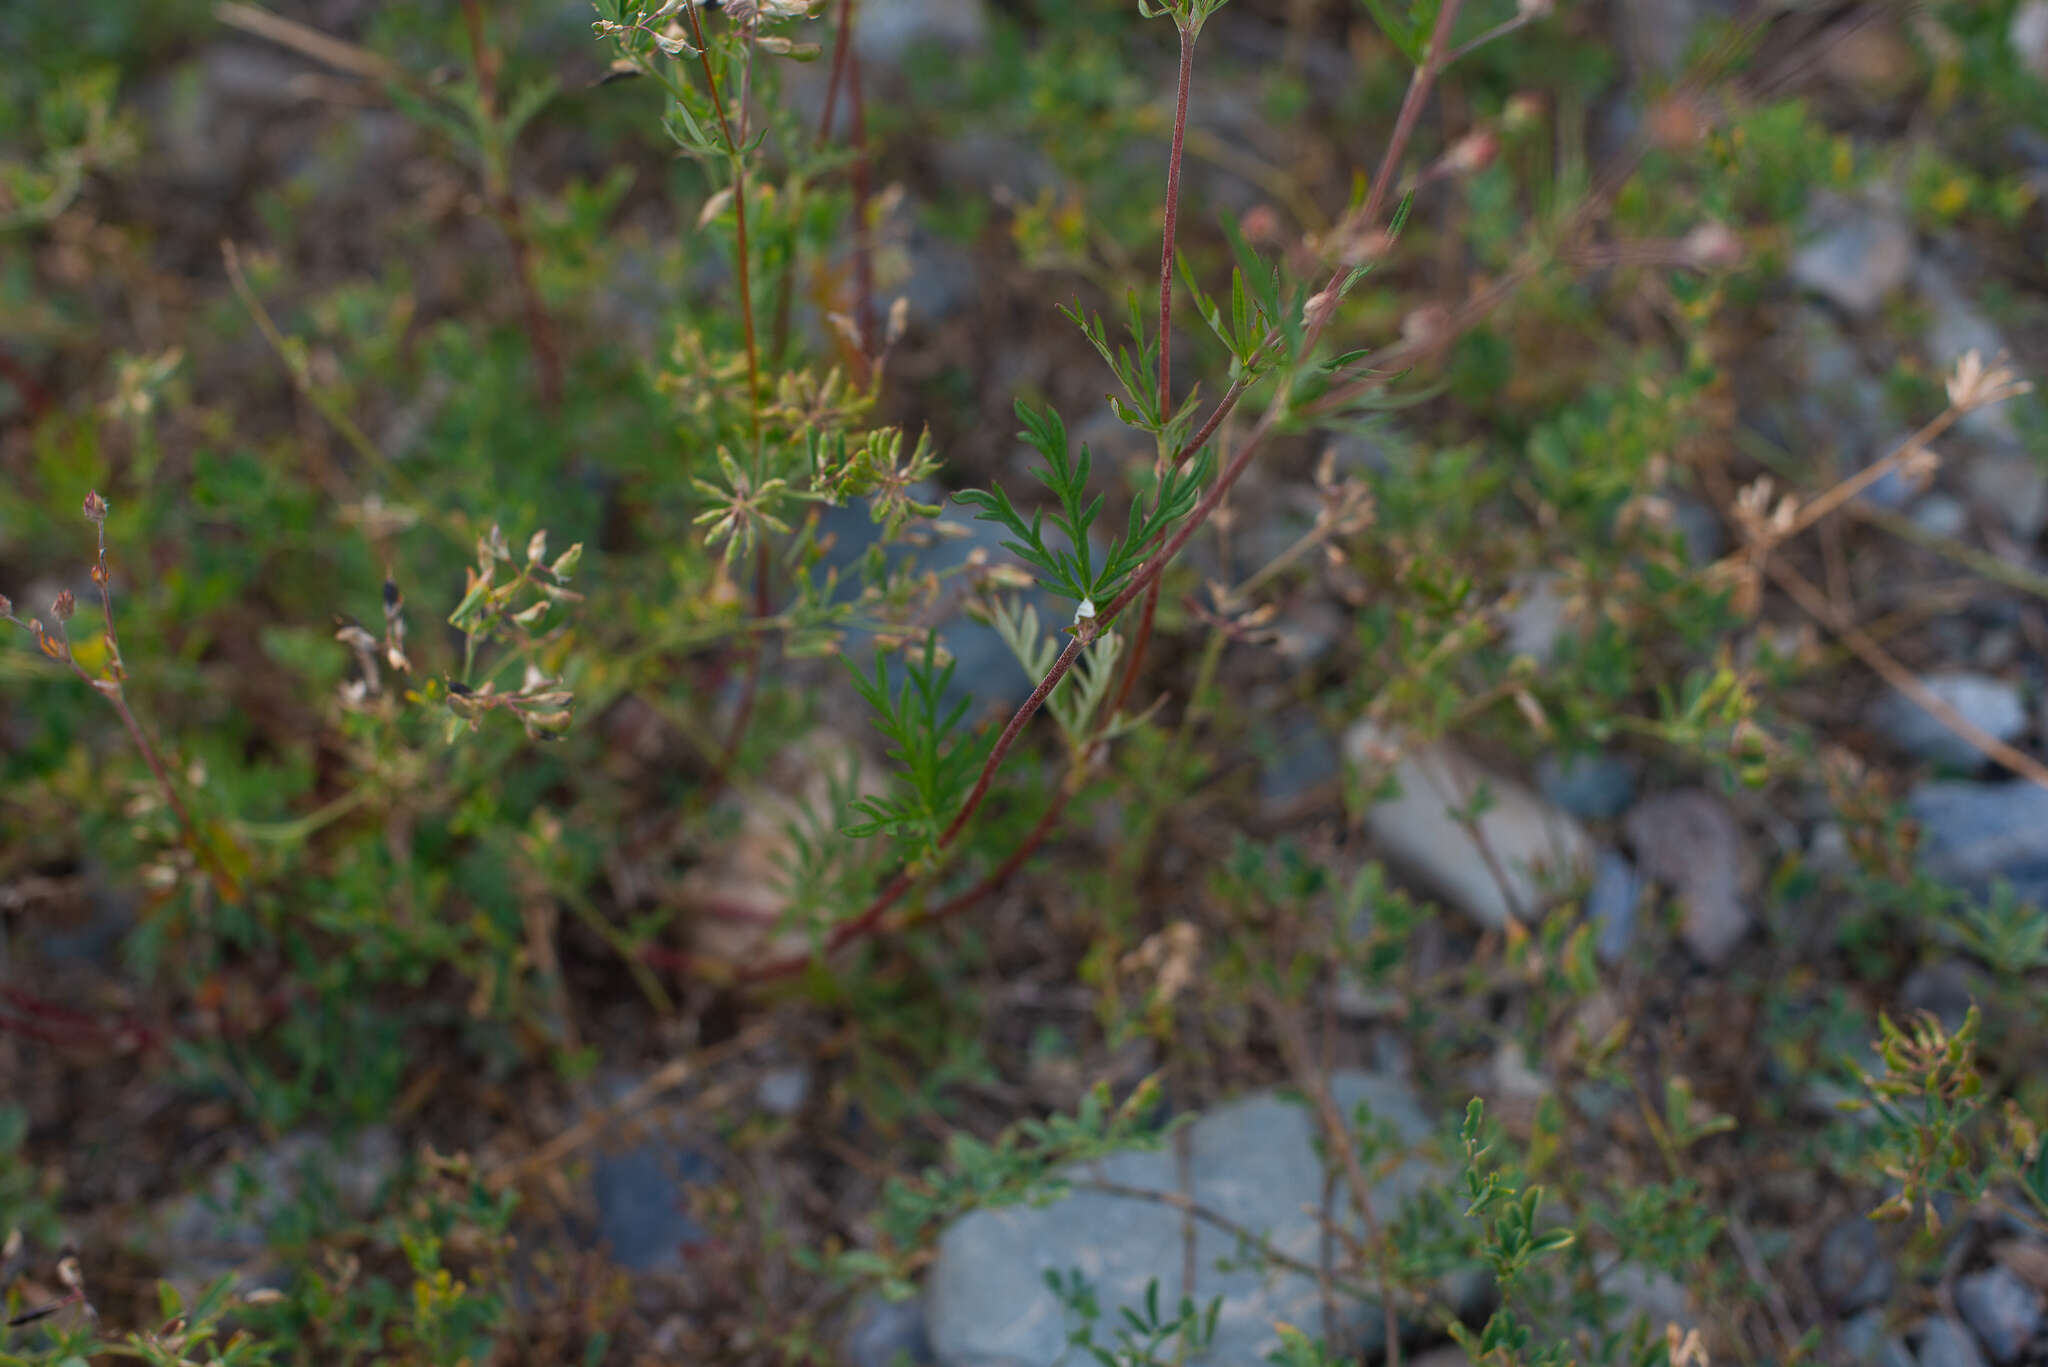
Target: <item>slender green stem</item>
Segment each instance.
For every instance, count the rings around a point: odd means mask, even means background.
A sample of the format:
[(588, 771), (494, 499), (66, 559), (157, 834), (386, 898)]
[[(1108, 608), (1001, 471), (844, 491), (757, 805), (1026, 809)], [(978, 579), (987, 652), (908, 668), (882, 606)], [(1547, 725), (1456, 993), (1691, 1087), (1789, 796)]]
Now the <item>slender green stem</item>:
[(756, 481), (760, 482), (761, 438), (759, 361), (750, 274), (746, 171), (743, 141), (737, 136), (712, 66), (697, 5), (685, 4), (682, 11), (689, 16), (698, 56), (722, 134), (726, 142), (733, 176), (736, 237), (736, 268), (748, 369), (749, 419), (756, 460)]

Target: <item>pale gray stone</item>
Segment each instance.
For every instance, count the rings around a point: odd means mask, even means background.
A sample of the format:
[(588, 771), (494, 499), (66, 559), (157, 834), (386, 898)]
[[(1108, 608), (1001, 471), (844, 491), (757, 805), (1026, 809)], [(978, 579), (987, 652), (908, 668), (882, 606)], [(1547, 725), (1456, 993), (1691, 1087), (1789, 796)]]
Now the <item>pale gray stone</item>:
[(1795, 253), (1790, 266), (1791, 278), (1802, 288), (1823, 298), (1858, 319), (1874, 316), (1886, 299), (1906, 282), (1914, 263), (1914, 243), (1911, 231), (1897, 215), (1868, 205), (1843, 206), (1827, 216), (1822, 230)]
[[(1048, 1367), (1065, 1356), (1071, 1324), (1044, 1277), (1077, 1269), (1093, 1286), (1104, 1313), (1097, 1334), (1105, 1341), (1121, 1307), (1141, 1305), (1148, 1283), (1157, 1280), (1162, 1306), (1177, 1305), (1182, 1293), (1184, 1218), (1178, 1210), (1158, 1202), (1077, 1189), (1048, 1207), (1019, 1206), (972, 1212), (942, 1234), (925, 1290), (928, 1332), (937, 1360), (949, 1367)], [(1315, 1117), (1305, 1105), (1265, 1091), (1219, 1109), (1193, 1124), (1188, 1133), (1188, 1194), (1207, 1208), (1260, 1233), (1281, 1250), (1311, 1263), (1319, 1257), (1324, 1184)], [(1223, 1270), (1219, 1262), (1244, 1263), (1234, 1238), (1205, 1223), (1196, 1222), (1193, 1299), (1223, 1298), (1215, 1339), (1207, 1351), (1187, 1359), (1191, 1367), (1258, 1362), (1279, 1344), (1274, 1321), (1315, 1324), (1321, 1313), (1315, 1278), (1251, 1264)], [(1407, 1145), (1425, 1138), (1430, 1126), (1405, 1086), (1380, 1075), (1345, 1070), (1330, 1077), (1332, 1098), (1347, 1117), (1361, 1101)], [(1074, 1168), (1068, 1176), (1164, 1192), (1181, 1190), (1174, 1153), (1126, 1151)], [(1397, 1167), (1374, 1191), (1375, 1206), (1385, 1212), (1439, 1173), (1413, 1158)], [(1376, 1344), (1383, 1318), (1375, 1305), (1348, 1300), (1344, 1329), (1362, 1343)]]
[[(1591, 873), (1595, 848), (1583, 825), (1517, 781), (1489, 771), (1445, 742), (1412, 747), (1396, 764), (1397, 795), (1374, 805), (1363, 816), (1368, 833), (1393, 865), (1487, 929), (1501, 929), (1512, 916), (1531, 920)], [(1392, 738), (1371, 723), (1361, 721), (1346, 735), (1345, 754), (1352, 765), (1379, 771)], [(1482, 788), (1491, 802), (1474, 823), (1479, 839), (1452, 812), (1468, 813)]]
[(1991, 1357), (2000, 1364), (2015, 1362), (2034, 1340), (2043, 1320), (2042, 1296), (2004, 1266), (1994, 1266), (1959, 1279), (1954, 1290), (1957, 1307)]
[[(1903, 692), (1893, 691), (1881, 698), (1870, 710), (1869, 722), (1899, 748), (1919, 759), (1956, 768), (1979, 768), (1986, 759), (1980, 750)], [(2011, 742), (2027, 729), (2027, 713), (2016, 686), (2005, 681), (1969, 671), (1946, 671), (1925, 676), (1920, 682), (1932, 694), (1971, 723), (2000, 741)]]
[(1747, 932), (1752, 917), (1743, 890), (1753, 876), (1753, 862), (1732, 814), (1718, 796), (1702, 788), (1659, 793), (1638, 804), (1624, 821), (1624, 829), (1635, 848), (1638, 865), (1645, 875), (1674, 889), (1682, 906), (1681, 936), (1694, 955), (1710, 966), (1724, 964)]

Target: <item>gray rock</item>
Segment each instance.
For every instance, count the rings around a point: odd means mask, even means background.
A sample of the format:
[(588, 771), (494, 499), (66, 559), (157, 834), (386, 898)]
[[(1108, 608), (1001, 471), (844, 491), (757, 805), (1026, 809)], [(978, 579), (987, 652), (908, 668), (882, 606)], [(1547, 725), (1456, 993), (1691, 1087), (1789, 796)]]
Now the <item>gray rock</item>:
[[(1883, 697), (1870, 710), (1867, 720), (1893, 744), (1917, 758), (1952, 767), (1972, 769), (1980, 767), (1986, 759), (1978, 749), (1906, 695), (1894, 690)], [(1925, 676), (1921, 681), (1928, 691), (1976, 726), (2000, 740), (2010, 742), (2027, 730), (2027, 713), (2016, 687), (2002, 680), (1967, 671), (1948, 671)]]
[(1836, 1343), (1842, 1354), (1853, 1367), (1918, 1367), (1916, 1360), (1901, 1336), (1889, 1331), (1883, 1310), (1872, 1308), (1845, 1320), (1837, 1330)]
[(1955, 1288), (1955, 1301), (1960, 1312), (1992, 1358), (2002, 1364), (2016, 1361), (2034, 1340), (2043, 1321), (2042, 1295), (2003, 1266), (1995, 1266), (1959, 1279)]
[(1725, 544), (1721, 519), (1711, 506), (1701, 500), (1682, 496), (1673, 499), (1673, 516), (1688, 562), (1696, 568), (1711, 564), (1722, 556)]
[(1639, 1314), (1645, 1318), (1654, 1332), (1676, 1323), (1682, 1331), (1696, 1326), (1698, 1322), (1685, 1289), (1672, 1275), (1632, 1262), (1615, 1263), (1599, 1278), (1602, 1292), (1623, 1298), (1629, 1315)]
[(593, 1163), (590, 1182), (598, 1217), (596, 1241), (618, 1265), (634, 1272), (679, 1271), (683, 1265), (683, 1247), (705, 1238), (703, 1228), (686, 1213), (687, 1187), (710, 1179), (715, 1171), (707, 1158), (693, 1150), (664, 1143), (644, 1143), (617, 1153), (600, 1154)]
[(1967, 1329), (1956, 1320), (1946, 1317), (1934, 1317), (1924, 1322), (1919, 1333), (1918, 1361), (1921, 1367), (1987, 1367), (1985, 1360)]
[(2020, 65), (2040, 80), (2048, 81), (2048, 0), (2029, 0), (2015, 10), (2009, 22), (2007, 34), (2009, 43)]
[[(2033, 542), (2048, 521), (2048, 472), (2030, 452), (2003, 443), (1969, 456), (1962, 465), (1962, 482), (1972, 505), (2023, 542)], [(2005, 404), (1969, 415), (1974, 418), (2001, 411)]]
[(2039, 896), (2048, 890), (2048, 791), (2024, 779), (1993, 783), (1949, 781), (1921, 783), (1908, 796), (1908, 810), (1922, 826), (1918, 855), (1922, 868), (1930, 875), (1980, 891), (1996, 878), (2009, 878), (2024, 895)]
[(1931, 1012), (1951, 1031), (1961, 1026), (1973, 1001), (1985, 994), (1980, 974), (1970, 965), (1958, 959), (1950, 958), (1916, 968), (1900, 986), (1901, 1005), (1909, 1012)]
[(1595, 950), (1600, 962), (1612, 966), (1625, 956), (1632, 939), (1644, 884), (1632, 863), (1622, 855), (1611, 851), (1601, 851), (1585, 906), (1586, 917), (1595, 925)]
[(314, 1200), (353, 1220), (371, 1217), (386, 1185), (398, 1168), (403, 1150), (391, 1129), (372, 1125), (339, 1145), (328, 1137), (310, 1133), (290, 1134), (260, 1151), (217, 1168), (200, 1191), (167, 1201), (142, 1228), (144, 1248), (190, 1301), (202, 1287), (227, 1272), (241, 1271), (244, 1287), (272, 1284), (273, 1269), (268, 1264), (272, 1234), (302, 1200)]
[(1952, 539), (1960, 536), (1968, 529), (1969, 511), (1963, 502), (1951, 496), (1937, 492), (1926, 495), (1914, 504), (1908, 515), (1915, 524), (1932, 535)]
[(1844, 206), (1824, 214), (1822, 230), (1795, 254), (1790, 265), (1791, 278), (1799, 287), (1822, 297), (1855, 318), (1873, 317), (1888, 296), (1904, 285), (1914, 263), (1914, 237), (1905, 223), (1894, 213), (1869, 205)]
[(1826, 1235), (1818, 1252), (1815, 1274), (1817, 1288), (1830, 1307), (1842, 1313), (1858, 1310), (1882, 1300), (1891, 1290), (1892, 1276), (1870, 1219), (1855, 1217), (1838, 1222)]
[[(1512, 916), (1530, 920), (1593, 870), (1593, 843), (1580, 823), (1516, 781), (1488, 771), (1445, 742), (1411, 748), (1395, 765), (1396, 795), (1371, 807), (1363, 816), (1367, 831), (1392, 864), (1488, 929), (1501, 929)], [(1391, 739), (1370, 722), (1360, 722), (1345, 736), (1344, 751), (1351, 764), (1379, 772)], [(1474, 823), (1479, 839), (1452, 812), (1468, 812), (1482, 789), (1491, 803)]]
[(988, 41), (989, 20), (983, 0), (863, 0), (857, 11), (856, 49), (862, 62), (899, 67), (916, 47), (931, 45), (957, 53), (979, 51)]
[(1621, 756), (1590, 754), (1546, 754), (1538, 760), (1535, 772), (1542, 795), (1568, 813), (1586, 820), (1609, 820), (1622, 814), (1634, 799), (1635, 767)]
[[(964, 698), (988, 710), (1014, 707), (1028, 696), (1038, 680), (1026, 674), (995, 628), (956, 612), (948, 614), (938, 629), (939, 646), (952, 654), (956, 666), (944, 700), (949, 707)], [(965, 535), (927, 538), (923, 546), (901, 541), (882, 548), (891, 566), (907, 563), (916, 571), (954, 576), (978, 550), (993, 564), (1018, 565), (1017, 557), (1003, 545), (1008, 535), (997, 524), (973, 519), (969, 508), (948, 507), (941, 520)], [(877, 542), (880, 532), (864, 499), (820, 512), (820, 534), (835, 538), (822, 563), (843, 575), (842, 599), (853, 597), (852, 566)], [(872, 672), (873, 634), (858, 627), (847, 630), (842, 648), (847, 657)], [(1035, 608), (1045, 629), (1055, 631), (1068, 622), (1052, 595), (1034, 589), (1026, 592), (1026, 601)], [(890, 652), (886, 667), (892, 690), (901, 687), (905, 675), (902, 653)], [(943, 499), (943, 492), (919, 485), (909, 496), (922, 503)], [(958, 577), (947, 580), (950, 587), (959, 583)]]
[[(714, 1179), (717, 1169), (683, 1107), (659, 1105), (612, 1121), (605, 1130), (611, 1141), (592, 1155), (589, 1185), (597, 1223), (590, 1232), (594, 1246), (606, 1251), (616, 1264), (632, 1272), (680, 1272), (684, 1246), (704, 1239), (704, 1230), (687, 1212), (690, 1187)], [(615, 1103), (630, 1093), (639, 1080), (623, 1072), (605, 1077), (594, 1100)]]
[(1626, 819), (1623, 827), (1636, 852), (1638, 865), (1649, 878), (1672, 887), (1682, 903), (1681, 936), (1695, 956), (1712, 967), (1724, 963), (1747, 932), (1752, 917), (1743, 894), (1744, 885), (1753, 879), (1753, 862), (1731, 813), (1719, 797), (1703, 789), (1688, 789), (1654, 795), (1635, 806)]
[(872, 1295), (854, 1313), (844, 1339), (844, 1358), (853, 1367), (927, 1367), (936, 1362), (925, 1328), (924, 1305), (919, 1299), (896, 1302)]
[(1517, 596), (1513, 604), (1502, 612), (1503, 640), (1511, 656), (1530, 656), (1540, 664), (1551, 662), (1566, 625), (1566, 605), (1562, 590), (1562, 575), (1544, 572), (1520, 577), (1515, 586)]
[(1259, 728), (1256, 747), (1260, 763), (1258, 793), (1260, 806), (1269, 816), (1282, 816), (1310, 792), (1341, 778), (1341, 763), (1333, 738), (1314, 715), (1304, 708), (1290, 710), (1274, 720), (1271, 731)]
[(786, 1117), (801, 1109), (807, 1096), (810, 1082), (808, 1070), (799, 1064), (771, 1069), (763, 1074), (756, 1085), (756, 1100), (762, 1109), (774, 1115)]
[[(1093, 1287), (1103, 1312), (1097, 1338), (1105, 1342), (1122, 1308), (1141, 1305), (1148, 1283), (1157, 1281), (1162, 1305), (1177, 1304), (1182, 1291), (1184, 1221), (1180, 1211), (1156, 1202), (1077, 1190), (1049, 1206), (981, 1210), (961, 1218), (942, 1235), (926, 1287), (927, 1327), (937, 1361), (953, 1367), (1045, 1367), (1069, 1359), (1067, 1315), (1045, 1282), (1045, 1273), (1078, 1271)], [(1188, 1132), (1188, 1193), (1195, 1201), (1262, 1234), (1281, 1250), (1312, 1263), (1319, 1257), (1324, 1171), (1316, 1150), (1319, 1130), (1308, 1109), (1269, 1090), (1205, 1115)], [(1274, 1321), (1314, 1324), (1321, 1315), (1315, 1278), (1267, 1268), (1238, 1265), (1236, 1240), (1199, 1221), (1195, 1227), (1195, 1281), (1187, 1292), (1200, 1304), (1222, 1296), (1215, 1338), (1206, 1352), (1187, 1358), (1190, 1367), (1258, 1362), (1279, 1344)], [(1400, 1083), (1369, 1073), (1339, 1072), (1331, 1076), (1332, 1096), (1347, 1115), (1362, 1101), (1407, 1144), (1421, 1140), (1430, 1128), (1413, 1097)], [(1180, 1190), (1172, 1153), (1131, 1151), (1079, 1166), (1068, 1175), (1164, 1192)], [(1373, 1192), (1376, 1208), (1387, 1211), (1434, 1176), (1428, 1164), (1410, 1159), (1391, 1172)], [(1369, 1345), (1376, 1344), (1384, 1321), (1376, 1306), (1347, 1301), (1342, 1332)]]

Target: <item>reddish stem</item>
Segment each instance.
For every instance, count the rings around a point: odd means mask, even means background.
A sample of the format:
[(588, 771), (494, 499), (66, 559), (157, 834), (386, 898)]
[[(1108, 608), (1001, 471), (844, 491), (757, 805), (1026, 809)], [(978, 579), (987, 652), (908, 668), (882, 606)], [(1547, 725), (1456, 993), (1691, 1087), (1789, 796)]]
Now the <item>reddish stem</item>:
[[(542, 401), (551, 410), (559, 407), (564, 389), (563, 366), (551, 316), (547, 312), (538, 285), (535, 256), (511, 182), (510, 166), (486, 166), (487, 178), (502, 182), (486, 185), (486, 197), (512, 252), (528, 339), (537, 366)], [(462, 0), (462, 8), (485, 119), (496, 122), (499, 55), (488, 43), (481, 0)]]
[(1181, 187), (1181, 169), (1190, 89), (1192, 77), (1195, 36), (1190, 27), (1183, 25), (1178, 28), (1180, 52), (1175, 113), (1163, 216), (1162, 251), (1160, 268), (1158, 410), (1162, 424), (1172, 412), (1170, 372), (1173, 261)]
[(740, 298), (749, 381), (749, 416), (757, 452), (760, 440), (759, 399), (759, 366), (750, 278), (749, 239), (746, 212), (747, 193), (743, 150), (737, 140), (712, 68), (697, 5), (688, 3), (682, 8), (690, 19), (700, 62), (721, 130), (730, 151), (734, 176), (734, 196), (736, 233), (737, 281)]
[[(1163, 216), (1162, 249), (1160, 270), (1158, 411), (1163, 424), (1171, 413), (1171, 360), (1172, 272), (1180, 193), (1180, 180), (1195, 41), (1191, 27), (1178, 26), (1180, 54), (1174, 121)], [(1147, 594), (1131, 650), (1109, 712), (1112, 717), (1125, 706), (1134, 687), (1152, 634), (1159, 592), (1156, 585)], [(1172, 461), (1176, 467), (1185, 456), (1177, 451)]]
[[(1462, 0), (1446, 0), (1440, 11), (1423, 64), (1416, 68), (1356, 223), (1362, 230), (1378, 220), (1426, 96), (1447, 60), (1448, 38)], [(1131, 651), (1111, 711), (1123, 709), (1132, 691), (1152, 634), (1159, 593), (1156, 569), (1152, 576)], [(1249, 384), (1243, 379), (1228, 390), (1198, 432), (1175, 456), (1176, 465), (1198, 451), (1236, 404)], [(1166, 308), (1170, 298), (1163, 270), (1161, 348), (1163, 410), (1166, 366)], [(1311, 352), (1326, 323), (1329, 311), (1327, 304), (1312, 320), (1302, 354)], [(1186, 526), (1199, 525), (1214, 509), (1207, 498)], [(1176, 159), (1185, 116), (1185, 83), (1176, 128)], [(1325, 289), (1325, 296), (1335, 289), (1350, 268), (1340, 266)], [(1279, 337), (1277, 325), (1262, 342), (1261, 351)], [(1212, 492), (1226, 490), (1234, 475), (1220, 482)], [(1186, 537), (1178, 537), (1169, 544), (1176, 552)], [(1168, 202), (1169, 224), (1176, 209)], [(1119, 595), (1119, 605), (1127, 601), (1127, 595)]]
[(27, 367), (6, 351), (0, 349), (0, 377), (14, 386), (19, 396), (29, 425), (34, 426), (51, 410), (51, 399), (48, 391), (41, 386)]

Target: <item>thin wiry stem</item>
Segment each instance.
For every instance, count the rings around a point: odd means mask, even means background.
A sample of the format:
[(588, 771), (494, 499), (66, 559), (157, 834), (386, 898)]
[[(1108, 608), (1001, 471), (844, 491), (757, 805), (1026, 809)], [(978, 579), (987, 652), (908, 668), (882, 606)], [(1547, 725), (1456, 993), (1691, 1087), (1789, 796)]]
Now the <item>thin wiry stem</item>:
[[(538, 371), (542, 401), (550, 410), (560, 406), (564, 386), (563, 367), (553, 322), (540, 295), (533, 247), (525, 230), (518, 200), (512, 186), (508, 144), (488, 144), (485, 153), (486, 198), (505, 235), (514, 261), (528, 337)], [(462, 0), (462, 7), (484, 120), (495, 125), (497, 117), (499, 55), (488, 43), (481, 0)]]
[(1181, 170), (1196, 37), (1190, 25), (1179, 25), (1179, 64), (1174, 122), (1164, 207), (1160, 275), (1158, 395), (1158, 409), (1162, 422), (1171, 411), (1171, 362), (1172, 276), (1181, 185)]
[[(1271, 426), (1274, 410), (1269, 409), (1235, 459), (1160, 554), (1155, 555), (1117, 598), (1114, 611), (1104, 614), (1105, 622), (1129, 603), (1134, 588), (1146, 594), (1146, 601), (1112, 710), (1119, 709), (1127, 702), (1148, 647), (1156, 611), (1159, 573), (1197, 527), (1208, 519)], [(1378, 222), (1426, 97), (1447, 60), (1449, 35), (1463, 0), (1444, 0), (1423, 63), (1415, 69), (1364, 204), (1352, 221), (1356, 231), (1365, 231)], [(1175, 456), (1176, 465), (1201, 449), (1250, 387), (1249, 372), (1230, 386), (1193, 438)], [(1340, 263), (1312, 310), (1301, 355), (1311, 354), (1336, 304), (1336, 290), (1351, 268)], [(1277, 323), (1261, 342), (1262, 353), (1282, 336)]]
[(690, 20), (698, 56), (719, 125), (729, 151), (734, 178), (737, 284), (740, 299), (748, 373), (749, 416), (752, 436), (758, 458), (761, 445), (759, 363), (749, 265), (749, 239), (746, 212), (747, 193), (744, 150), (731, 121), (713, 69), (697, 6), (689, 3), (682, 8)]
[[(1172, 412), (1171, 365), (1172, 275), (1181, 185), (1181, 173), (1196, 34), (1190, 24), (1178, 24), (1179, 62), (1174, 119), (1163, 215), (1158, 334), (1159, 350), (1157, 409), (1162, 424)], [(1132, 691), (1152, 633), (1159, 591), (1156, 584), (1147, 594), (1137, 633), (1110, 709), (1111, 716), (1124, 707)], [(1172, 464), (1176, 466), (1187, 456), (1187, 449), (1173, 453)]]

